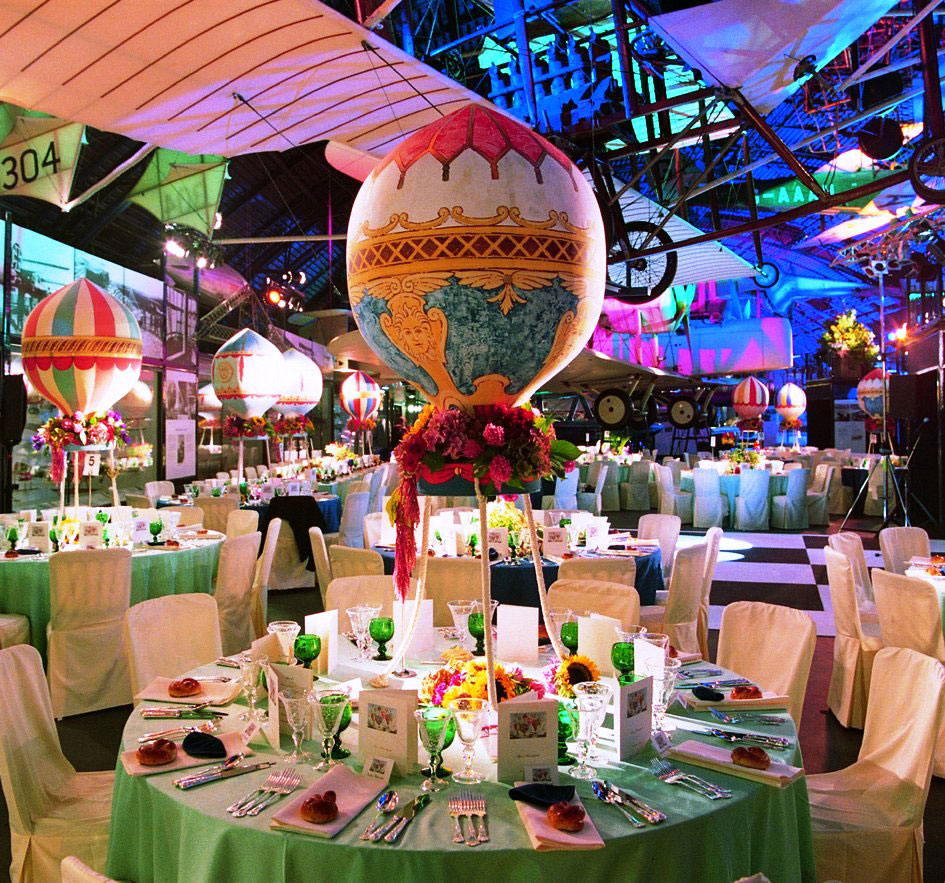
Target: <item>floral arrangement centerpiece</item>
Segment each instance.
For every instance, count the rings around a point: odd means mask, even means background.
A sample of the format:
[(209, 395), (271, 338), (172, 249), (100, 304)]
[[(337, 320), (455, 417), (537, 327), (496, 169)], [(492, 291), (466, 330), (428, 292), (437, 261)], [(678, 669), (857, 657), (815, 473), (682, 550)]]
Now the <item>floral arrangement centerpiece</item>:
[(119, 443), (126, 445), (132, 441), (126, 425), (120, 414), (114, 411), (86, 413), (78, 412), (71, 416), (55, 416), (46, 421), (32, 437), (32, 444), (35, 451), (49, 450), (52, 455), (51, 480), (57, 483), (61, 482), (65, 473), (65, 452), (67, 448), (110, 448)]
[(276, 436), (302, 436), (314, 431), (314, 426), (311, 420), (307, 416), (291, 415), (283, 415), (272, 422), (273, 434)]
[(524, 557), (530, 554), (531, 546), (527, 523), (524, 512), (515, 506), (514, 500), (499, 499), (487, 505), (487, 523), (489, 528), (505, 528), (508, 532), (510, 554), (514, 557)]
[(763, 421), (761, 417), (753, 417), (751, 418), (742, 418), (737, 421), (736, 426), (743, 432), (763, 432)]
[(376, 420), (372, 417), (362, 418), (351, 416), (346, 423), (346, 429), (350, 432), (360, 432), (358, 431), (373, 432), (377, 425)]
[(761, 463), (761, 456), (760, 452), (752, 448), (740, 447), (736, 447), (722, 454), (722, 458), (728, 460), (734, 470), (743, 464), (751, 468), (755, 468)]
[(272, 423), (264, 417), (243, 417), (239, 415), (231, 414), (224, 419), (223, 428), (223, 434), (225, 438), (234, 439), (247, 439), (274, 438), (276, 433)]
[[(420, 685), (418, 699), (421, 704), (448, 707), (451, 701), (458, 698), (488, 698), (486, 661), (475, 659), (468, 661), (454, 660), (443, 667), (426, 675)], [(537, 694), (532, 698), (539, 699), (544, 698), (546, 689), (544, 684), (523, 674), (520, 668), (507, 668), (497, 662), (493, 670), (497, 697), (500, 702), (531, 692)]]
[(353, 459), (357, 456), (353, 449), (341, 443), (330, 443), (325, 446), (325, 452), (337, 461), (347, 462)]
[(849, 364), (853, 373), (860, 373), (874, 365), (879, 353), (873, 332), (856, 318), (857, 314), (855, 309), (850, 309), (827, 321), (819, 343), (818, 355), (826, 364), (837, 365), (842, 362)]
[(803, 427), (803, 422), (798, 418), (793, 419), (783, 419), (780, 421), (779, 428), (781, 432), (794, 431), (800, 431)]
[(543, 673), (547, 686), (548, 691), (562, 698), (573, 698), (575, 694), (573, 688), (578, 683), (599, 680), (601, 675), (599, 668), (591, 658), (578, 654), (574, 654), (560, 661), (556, 659), (544, 669)]

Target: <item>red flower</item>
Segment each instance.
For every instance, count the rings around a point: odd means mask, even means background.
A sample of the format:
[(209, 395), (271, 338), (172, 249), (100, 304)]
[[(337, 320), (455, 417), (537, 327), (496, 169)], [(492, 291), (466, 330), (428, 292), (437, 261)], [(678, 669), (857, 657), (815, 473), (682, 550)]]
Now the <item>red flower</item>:
[(490, 422), (485, 427), (483, 431), (483, 437), (487, 444), (494, 446), (502, 446), (505, 442), (505, 431), (502, 427)]
[(497, 455), (492, 460), (489, 467), (489, 473), (491, 482), (497, 489), (512, 477), (512, 468), (508, 459), (501, 455)]

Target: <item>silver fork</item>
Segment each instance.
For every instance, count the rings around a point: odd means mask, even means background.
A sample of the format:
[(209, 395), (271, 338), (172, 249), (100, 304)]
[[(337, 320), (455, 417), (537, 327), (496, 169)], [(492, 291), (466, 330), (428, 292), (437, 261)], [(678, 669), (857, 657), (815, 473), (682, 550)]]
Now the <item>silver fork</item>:
[(460, 795), (460, 802), (463, 813), (468, 819), (469, 825), (469, 832), (464, 841), (467, 846), (476, 846), (481, 842), (481, 838), (477, 833), (477, 826), (473, 810), (473, 800), (471, 792), (463, 791)]
[(478, 840), (480, 843), (490, 841), (487, 818), (487, 811), (486, 800), (480, 792), (479, 794), (470, 794), (471, 802), (470, 817), (476, 816), (479, 821), (479, 829)]
[(278, 781), (282, 773), (281, 771), (276, 771), (271, 773), (260, 787), (248, 793), (228, 807), (226, 811), (229, 813), (233, 813), (245, 805), (255, 800), (265, 792), (268, 793), (268, 789)]
[(288, 768), (284, 768), (278, 774), (273, 782), (264, 786), (263, 793), (251, 800), (232, 812), (232, 815), (237, 818), (241, 818), (247, 815), (250, 811), (256, 807), (264, 804), (285, 785), (293, 771)]
[(461, 820), (463, 813), (459, 798), (450, 796), (448, 800), (448, 812), (454, 823), (453, 840), (454, 843), (463, 843), (465, 839), (462, 829)]
[(255, 804), (245, 815), (255, 816), (272, 805), (283, 797), (293, 792), (301, 783), (301, 773), (296, 770), (287, 770), (284, 779), (277, 785), (273, 787), (272, 792), (266, 799)]
[(785, 723), (785, 718), (776, 715), (766, 714), (758, 712), (743, 712), (732, 715), (726, 713), (714, 707), (709, 707), (710, 713), (717, 719), (725, 724), (752, 723), (779, 726)]
[(208, 721), (207, 723), (198, 725), (184, 725), (166, 730), (162, 731), (144, 734), (136, 740), (141, 743), (160, 738), (167, 738), (177, 735), (184, 735), (195, 732), (212, 733), (219, 729), (219, 721)]
[(678, 784), (711, 799), (729, 799), (733, 793), (728, 789), (723, 788), (692, 774), (687, 774), (676, 768), (664, 759), (653, 759), (650, 765), (651, 772), (659, 779), (670, 784)]

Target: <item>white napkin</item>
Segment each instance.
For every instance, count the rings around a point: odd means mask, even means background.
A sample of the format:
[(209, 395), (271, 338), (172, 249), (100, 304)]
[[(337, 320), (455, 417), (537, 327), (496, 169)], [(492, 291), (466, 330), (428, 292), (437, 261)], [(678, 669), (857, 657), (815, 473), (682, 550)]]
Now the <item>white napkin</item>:
[[(604, 848), (604, 843), (589, 815), (585, 815), (584, 826), (580, 832), (567, 832), (553, 828), (547, 820), (547, 809), (532, 806), (522, 801), (514, 802), (533, 848), (537, 851), (564, 850), (586, 850)], [(584, 806), (576, 793), (571, 803)]]
[[(322, 776), (319, 780), (273, 816), (270, 824), (272, 828), (287, 830), (329, 838), (334, 837), (350, 823), (386, 786), (385, 781), (358, 775), (346, 766), (339, 764)], [(304, 801), (315, 794), (322, 794), (328, 790), (334, 790), (337, 799), (338, 815), (335, 820), (322, 824), (315, 824), (305, 821), (300, 814), (300, 809)]]
[(201, 682), (201, 691), (189, 697), (171, 697), (168, 692), (168, 685), (175, 679), (163, 677), (157, 677), (134, 697), (136, 701), (142, 700), (189, 704), (208, 702), (212, 705), (217, 706), (227, 705), (235, 700), (239, 696), (241, 689), (239, 681), (235, 679), (228, 683)]
[(141, 764), (137, 759), (136, 754), (137, 749), (123, 752), (120, 757), (124, 769), (127, 774), (133, 776), (148, 776), (165, 772), (203, 765), (210, 765), (222, 762), (225, 758), (242, 752), (248, 756), (254, 753), (247, 745), (242, 731), (233, 731), (223, 734), (211, 734), (220, 739), (224, 746), (226, 751), (224, 758), (199, 758), (188, 755), (179, 744), (176, 758), (172, 762), (158, 766)]
[(695, 740), (689, 740), (671, 749), (668, 753), (669, 757), (709, 769), (721, 771), (728, 774), (780, 788), (785, 787), (804, 775), (804, 770), (773, 759), (766, 771), (737, 765), (730, 759), (733, 747), (709, 744)]

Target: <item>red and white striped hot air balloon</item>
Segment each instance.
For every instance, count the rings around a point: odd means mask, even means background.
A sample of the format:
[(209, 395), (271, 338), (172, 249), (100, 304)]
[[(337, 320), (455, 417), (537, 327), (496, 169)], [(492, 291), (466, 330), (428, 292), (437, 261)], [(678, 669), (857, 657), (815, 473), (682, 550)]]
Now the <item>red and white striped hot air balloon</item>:
[(797, 421), (805, 411), (807, 403), (806, 394), (802, 388), (791, 382), (787, 382), (779, 390), (776, 397), (775, 410), (784, 421)]
[(339, 397), (343, 409), (352, 417), (361, 423), (373, 417), (379, 410), (381, 402), (381, 387), (371, 378), (359, 370), (349, 376), (342, 384)]
[(733, 392), (733, 405), (737, 415), (742, 419), (753, 419), (761, 416), (769, 406), (769, 392), (767, 386), (757, 379), (751, 376), (746, 378), (737, 385)]

